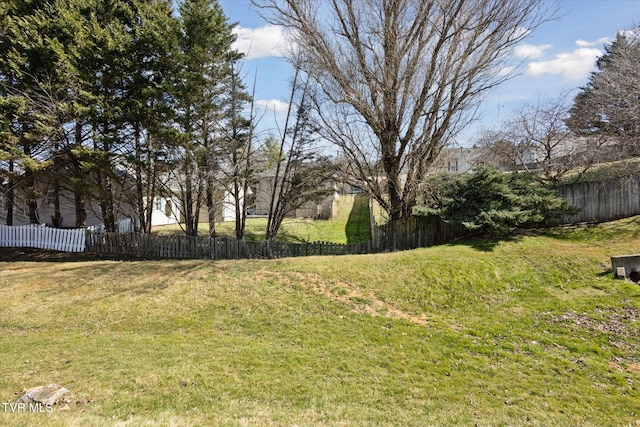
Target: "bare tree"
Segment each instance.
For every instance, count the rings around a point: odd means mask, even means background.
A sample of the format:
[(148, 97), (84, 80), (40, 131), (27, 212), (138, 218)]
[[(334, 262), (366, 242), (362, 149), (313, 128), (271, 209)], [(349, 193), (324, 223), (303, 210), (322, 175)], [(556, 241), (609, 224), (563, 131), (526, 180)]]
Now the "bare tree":
[[(275, 173), (272, 183), (269, 211), (267, 222), (266, 238), (269, 242), (275, 238), (285, 217), (308, 202), (318, 202), (333, 191), (331, 185), (336, 168), (327, 157), (319, 153), (314, 145), (318, 129), (309, 114), (309, 90), (308, 79), (299, 85), (299, 70), (296, 69), (289, 101), (287, 116), (276, 159)], [(294, 123), (289, 124), (296, 100), (298, 102)]]
[(603, 156), (601, 140), (578, 137), (570, 131), (566, 124), (569, 108), (568, 96), (564, 95), (556, 99), (540, 101), (536, 104), (528, 104), (514, 110), (510, 118), (503, 123), (500, 129), (488, 131), (481, 136), (480, 143), (485, 158), (491, 163), (513, 170), (539, 171), (541, 180), (554, 186), (558, 185), (570, 172), (577, 179)]
[(350, 164), (350, 173), (384, 208), (393, 220), (410, 214), (416, 202), (417, 186), (444, 145), (472, 120), (482, 94), (512, 76), (501, 67), (514, 46), (553, 14), (554, 3), (544, 0), (251, 0), (261, 8), (268, 22), (288, 27), (293, 43), (304, 56), (300, 66), (318, 88), (314, 103), (323, 125), (322, 134), (341, 148)]
[[(212, 162), (218, 162), (218, 167), (209, 172), (211, 182), (208, 186), (207, 193), (207, 203), (209, 210), (210, 236), (215, 235), (215, 215), (211, 215), (214, 208), (212, 196), (216, 188), (225, 192), (233, 199), (235, 223), (235, 238), (243, 241), (246, 222), (246, 208), (250, 184), (255, 178), (254, 152), (253, 135), (256, 118), (254, 111), (255, 105), (254, 101), (256, 77), (254, 77), (252, 93), (248, 95), (240, 78), (242, 66), (232, 62), (230, 66), (229, 78), (227, 84), (227, 99), (223, 102), (224, 117), (218, 131), (220, 137), (214, 152)], [(244, 111), (247, 105), (249, 109), (247, 118)], [(225, 203), (222, 199), (219, 203)]]

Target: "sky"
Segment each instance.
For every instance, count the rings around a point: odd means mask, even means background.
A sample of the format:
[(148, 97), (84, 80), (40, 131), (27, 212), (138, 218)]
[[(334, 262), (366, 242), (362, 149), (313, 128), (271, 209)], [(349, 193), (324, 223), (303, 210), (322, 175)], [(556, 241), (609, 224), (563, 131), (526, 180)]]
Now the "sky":
[[(595, 70), (595, 62), (604, 52), (604, 45), (610, 43), (615, 37), (617, 32), (627, 30), (640, 24), (640, 0), (561, 0), (557, 18), (541, 25), (513, 50), (513, 59), (521, 64), (517, 76), (487, 94), (479, 109), (479, 118), (459, 135), (457, 143), (463, 146), (472, 146), (482, 129), (491, 128), (507, 118), (513, 109), (526, 104), (536, 104), (540, 101), (574, 93), (587, 82), (589, 73)], [(257, 128), (264, 137), (270, 133), (278, 135), (284, 121), (293, 69), (279, 55), (279, 48), (284, 42), (284, 29), (269, 24), (261, 18), (249, 0), (218, 0), (230, 22), (237, 23), (236, 31), (238, 38), (234, 47), (246, 54), (242, 70), (245, 82), (251, 91), (255, 79), (255, 104), (263, 117)]]

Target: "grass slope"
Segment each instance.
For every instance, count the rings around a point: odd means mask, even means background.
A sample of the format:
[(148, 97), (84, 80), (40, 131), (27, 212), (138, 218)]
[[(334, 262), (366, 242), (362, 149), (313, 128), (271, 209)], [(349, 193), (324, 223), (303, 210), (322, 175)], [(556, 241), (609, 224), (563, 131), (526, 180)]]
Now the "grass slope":
[(640, 286), (612, 278), (608, 256), (638, 252), (640, 218), (593, 227), (557, 230), (524, 236), (505, 242), (467, 241), (449, 245), (398, 253), (343, 257), (317, 257), (271, 261), (158, 261), (0, 262), (0, 402), (14, 402), (25, 388), (56, 382), (71, 390), (66, 401), (51, 413), (0, 413), (0, 424), (17, 426), (152, 425), (535, 425), (573, 426), (636, 425), (640, 419)]

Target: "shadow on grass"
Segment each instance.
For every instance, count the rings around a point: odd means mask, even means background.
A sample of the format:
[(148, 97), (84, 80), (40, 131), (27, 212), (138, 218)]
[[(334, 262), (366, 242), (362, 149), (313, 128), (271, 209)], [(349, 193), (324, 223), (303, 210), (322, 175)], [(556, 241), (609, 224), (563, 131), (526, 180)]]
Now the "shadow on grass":
[(147, 257), (118, 254), (95, 254), (83, 252), (78, 253), (62, 252), (33, 248), (0, 248), (0, 262), (75, 262), (98, 261), (131, 261), (154, 260), (162, 260), (162, 258)]
[(367, 196), (363, 195), (355, 195), (354, 202), (345, 227), (345, 231), (347, 243), (357, 243), (367, 241), (371, 239), (370, 230), (370, 223), (369, 200)]
[[(286, 224), (282, 224), (277, 233), (275, 240), (287, 243), (306, 243), (309, 241), (292, 230), (288, 230)], [(251, 228), (245, 228), (244, 235), (244, 240), (248, 242), (262, 242), (265, 240), (266, 230), (266, 221), (263, 226), (255, 226)], [(222, 237), (235, 239), (235, 228), (223, 230), (217, 232), (217, 237)]]
[(568, 225), (539, 229), (538, 232), (542, 235), (559, 240), (572, 241), (607, 240), (605, 239), (616, 236), (625, 235), (634, 238), (640, 238), (640, 216), (635, 216), (629, 218), (621, 219), (610, 222), (600, 223), (586, 223), (574, 225)]
[(496, 246), (503, 242), (510, 242), (512, 243), (517, 242), (522, 239), (526, 235), (531, 235), (528, 231), (527, 233), (519, 233), (497, 237), (493, 236), (471, 236), (461, 237), (445, 244), (451, 246), (467, 246), (481, 252), (492, 252)]
[[(284, 228), (281, 227), (276, 237), (276, 240), (287, 243), (307, 243), (310, 241), (302, 237), (296, 233), (289, 232)], [(260, 240), (264, 240), (264, 235), (263, 238)]]
[[(257, 230), (253, 231), (251, 230), (247, 230), (245, 227), (244, 236), (244, 240), (249, 241), (263, 241), (265, 236), (265, 231), (263, 230)], [(219, 234), (219, 236), (222, 236), (230, 238), (235, 238), (235, 234), (234, 233), (231, 233), (227, 234)]]
[(481, 252), (492, 252), (500, 243), (516, 243), (526, 236), (535, 236), (543, 234), (539, 229), (529, 229), (527, 230), (519, 230), (511, 234), (507, 234), (503, 236), (477, 235), (471, 234), (467, 236), (457, 238), (445, 244), (451, 246), (467, 246)]
[(602, 223), (598, 224), (594, 223), (573, 225), (566, 225), (550, 227), (526, 229), (519, 230), (514, 234), (501, 237), (475, 236), (469, 236), (458, 239), (448, 243), (450, 245), (462, 245), (469, 246), (477, 250), (485, 252), (490, 252), (501, 242), (516, 242), (520, 240), (525, 236), (541, 236), (562, 241), (573, 242), (605, 241), (609, 238), (616, 236), (624, 235), (633, 238), (640, 238), (640, 216), (624, 219), (608, 223)]

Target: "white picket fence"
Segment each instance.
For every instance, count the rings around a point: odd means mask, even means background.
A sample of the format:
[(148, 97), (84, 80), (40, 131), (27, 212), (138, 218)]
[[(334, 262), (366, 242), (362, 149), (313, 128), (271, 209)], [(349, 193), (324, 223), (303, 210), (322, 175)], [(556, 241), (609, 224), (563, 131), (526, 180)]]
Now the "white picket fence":
[[(131, 218), (127, 218), (118, 221), (117, 225), (117, 229), (119, 233), (125, 233), (134, 232), (137, 225), (139, 228), (139, 221), (134, 222)], [(95, 232), (99, 232), (102, 233), (106, 232), (106, 226), (102, 223), (95, 226), (91, 226), (87, 227), (87, 230)]]
[(85, 244), (86, 234), (84, 229), (57, 229), (33, 224), (35, 225), (15, 226), (10, 226), (0, 225), (0, 247), (28, 247), (69, 252), (85, 252)]

